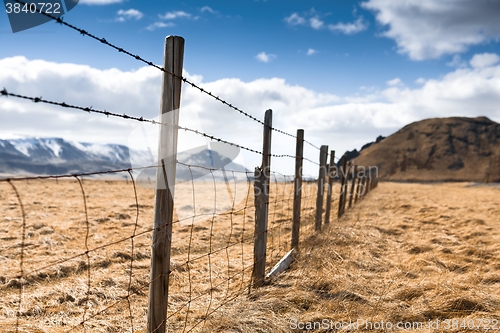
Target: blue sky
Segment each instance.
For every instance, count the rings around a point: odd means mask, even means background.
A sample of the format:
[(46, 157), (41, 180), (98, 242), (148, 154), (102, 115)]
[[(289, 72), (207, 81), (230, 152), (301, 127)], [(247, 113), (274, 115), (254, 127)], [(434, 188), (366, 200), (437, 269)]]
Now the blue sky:
[[(327, 1), (244, 1), (119, 1), (105, 5), (86, 5), (84, 1), (64, 17), (66, 21), (88, 30), (157, 63), (161, 63), (163, 38), (168, 34), (183, 36), (186, 40), (185, 66), (188, 71), (202, 75), (209, 81), (230, 77), (235, 77), (248, 81), (264, 77), (281, 77), (291, 84), (298, 84), (316, 91), (340, 94), (353, 94), (359, 92), (360, 87), (384, 87), (386, 81), (399, 77), (410, 85), (420, 77), (434, 77), (445, 74), (450, 68), (446, 64), (452, 60), (454, 54), (446, 54), (439, 58), (415, 61), (398, 53), (395, 41), (382, 37), (385, 27), (376, 21), (374, 12), (363, 7), (360, 1), (347, 0)], [(49, 23), (27, 31), (15, 34), (10, 33), (9, 23), (4, 14), (1, 22), (2, 44), (9, 45), (0, 51), (1, 58), (22, 54), (31, 59), (42, 59), (59, 62), (69, 61), (102, 69), (114, 67), (124, 70), (137, 69), (141, 64), (99, 45), (87, 38), (80, 38), (74, 31)], [(475, 52), (493, 52), (499, 48), (495, 43), (485, 43), (462, 55), (466, 58)], [(269, 55), (269, 63), (259, 62), (256, 56), (262, 53)], [(315, 20), (324, 26), (314, 28), (309, 20)], [(340, 25), (335, 31), (327, 27), (345, 23), (344, 31)], [(354, 32), (348, 32), (348, 25), (354, 25)], [(159, 22), (167, 27), (155, 27)], [(306, 23), (299, 23), (302, 18)]]
[[(356, 148), (380, 135), (389, 135), (409, 122), (431, 117), (464, 116), (486, 116), (500, 122), (500, 3), (487, 0), (412, 0), (260, 1), (250, 0), (228, 1), (141, 1), (85, 0), (64, 16), (64, 20), (158, 64), (162, 63), (164, 38), (168, 35), (181, 35), (186, 39), (184, 67), (186, 76), (251, 114), (262, 119), (265, 109), (273, 108), (277, 126), (293, 134), (298, 127), (306, 129), (306, 137), (318, 145), (326, 144), (340, 152)], [(158, 113), (160, 76), (154, 70), (89, 38), (51, 22), (29, 30), (13, 34), (6, 14), (0, 13), (0, 86), (19, 94), (40, 95), (46, 98), (153, 118)], [(95, 142), (126, 143), (132, 124), (111, 122), (45, 106), (36, 106), (12, 99), (0, 99), (0, 137), (19, 135), (53, 136)], [(181, 116), (187, 124), (235, 142), (259, 148), (260, 128), (198, 93), (185, 88)], [(276, 153), (293, 153), (294, 142), (275, 135)], [(316, 160), (315, 150), (307, 153)]]

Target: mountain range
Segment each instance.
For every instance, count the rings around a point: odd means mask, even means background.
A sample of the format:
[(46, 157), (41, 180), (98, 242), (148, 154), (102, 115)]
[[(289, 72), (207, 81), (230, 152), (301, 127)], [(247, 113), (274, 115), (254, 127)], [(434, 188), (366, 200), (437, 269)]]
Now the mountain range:
[(106, 144), (94, 144), (69, 141), (59, 138), (19, 138), (21, 139), (0, 140), (0, 174), (14, 175), (23, 174), (38, 175), (79, 173), (128, 168), (130, 168), (130, 153), (128, 148), (122, 145)]
[[(431, 118), (409, 124), (388, 137), (379, 136), (375, 141), (364, 145), (360, 151), (355, 150), (346, 153), (348, 159), (361, 166), (376, 166), (381, 179), (393, 181), (455, 181), (500, 182), (500, 124), (485, 117), (470, 118), (462, 117)], [(59, 138), (23, 138), (17, 139), (0, 140), (0, 176), (27, 175), (53, 175), (94, 172), (141, 167), (156, 164), (155, 159), (147, 151), (131, 150), (124, 145), (110, 144), (94, 144), (69, 141)], [(202, 146), (178, 152), (177, 159), (177, 179), (183, 181), (200, 178), (205, 176), (219, 180), (230, 179), (252, 179), (252, 174), (243, 166), (233, 162), (239, 153), (239, 149), (223, 143), (214, 142), (207, 146)], [(157, 169), (151, 168), (135, 174), (140, 182), (154, 185)], [(213, 171), (221, 168), (240, 171), (236, 172)]]
[[(20, 138), (14, 139), (0, 140), (0, 175), (6, 176), (25, 175), (55, 175), (96, 172), (154, 165), (152, 158), (147, 151), (131, 150), (127, 146), (115, 144), (105, 144), (85, 143), (73, 141), (67, 141), (61, 138)], [(248, 171), (242, 166), (231, 161), (239, 154), (239, 150), (232, 147), (227, 147), (211, 143), (211, 149), (205, 146), (199, 147), (178, 153), (177, 160), (180, 162), (177, 167), (177, 179), (185, 179), (198, 178), (210, 173), (210, 168), (219, 169), (223, 167), (233, 170)], [(155, 179), (156, 169), (146, 169), (147, 171), (138, 174), (142, 181)]]

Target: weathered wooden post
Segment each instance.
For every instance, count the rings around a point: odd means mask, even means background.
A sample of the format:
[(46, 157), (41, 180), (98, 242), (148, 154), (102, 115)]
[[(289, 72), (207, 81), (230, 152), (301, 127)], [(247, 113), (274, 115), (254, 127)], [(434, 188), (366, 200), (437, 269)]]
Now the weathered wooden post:
[(298, 250), (299, 246), (300, 225), (301, 209), (302, 185), (302, 177), (303, 157), (304, 135), (304, 129), (297, 129), (296, 149), (295, 166), (294, 191), (293, 218), (291, 247)]
[(367, 177), (365, 174), (362, 179), (362, 184), (360, 192), (360, 198), (363, 198), (366, 194), (366, 189)]
[(262, 166), (255, 168), (254, 193), (255, 197), (255, 221), (254, 244), (254, 253), (253, 284), (255, 288), (263, 285), (265, 276), (266, 252), (268, 225), (269, 195), (270, 168), (271, 156), (272, 113), (272, 110), (267, 110), (265, 114), (263, 137)]
[(378, 167), (374, 167), (370, 167), (370, 171), (373, 168), (375, 169), (375, 175), (373, 176), (373, 180), (372, 189), (376, 188), (378, 185), (379, 178), (378, 175)]
[(160, 128), (158, 150), (158, 161), (154, 216), (154, 227), (152, 243), (149, 295), (147, 332), (165, 333), (166, 329), (167, 308), (170, 265), (170, 254), (171, 250), (175, 179), (176, 171), (177, 138), (181, 92), (184, 45), (184, 38), (177, 36), (168, 36), (165, 43), (164, 66), (165, 70), (173, 74), (163, 72), (162, 92), (160, 110), (160, 119), (162, 124)]
[(355, 187), (355, 185), (357, 177), (357, 170), (358, 166), (356, 164), (353, 169), (352, 183), (351, 186), (350, 194), (349, 199), (349, 203), (348, 207), (351, 208), (352, 206), (353, 199)]
[(326, 177), (327, 162), (328, 152), (328, 145), (322, 145), (320, 149), (320, 164), (318, 180), (318, 185), (316, 202), (315, 231), (321, 231), (322, 217), (323, 210), (324, 192), (324, 188)]
[(345, 212), (346, 205), (348, 196), (349, 189), (348, 184), (349, 186), (349, 178), (350, 171), (352, 167), (352, 163), (350, 162), (349, 161), (347, 165), (347, 169), (345, 172), (346, 177), (346, 181), (345, 186), (343, 190), (344, 193), (342, 205), (342, 214), (346, 213)]
[(344, 206), (346, 191), (345, 192), (346, 187), (347, 177), (347, 157), (344, 153), (342, 166), (340, 170), (339, 175), (341, 183), (341, 190), (339, 198), (339, 202), (338, 217), (339, 219), (344, 213)]
[(368, 174), (367, 179), (365, 185), (365, 194), (368, 194), (371, 190), (372, 180), (371, 169), (368, 169)]
[(334, 171), (336, 167), (335, 162), (335, 152), (333, 149), (330, 153), (330, 161), (328, 169), (328, 185), (327, 189), (328, 189), (327, 195), (326, 206), (325, 215), (325, 219), (324, 223), (329, 225), (330, 219), (331, 210), (332, 198), (333, 187), (334, 175)]
[(358, 200), (361, 200), (363, 194), (364, 188), (363, 181), (364, 183), (364, 176), (361, 176), (359, 184), (358, 196)]
[(355, 203), (360, 199), (361, 193), (361, 185), (363, 181), (363, 176), (362, 176), (358, 178), (358, 183), (356, 188), (355, 195), (354, 203)]

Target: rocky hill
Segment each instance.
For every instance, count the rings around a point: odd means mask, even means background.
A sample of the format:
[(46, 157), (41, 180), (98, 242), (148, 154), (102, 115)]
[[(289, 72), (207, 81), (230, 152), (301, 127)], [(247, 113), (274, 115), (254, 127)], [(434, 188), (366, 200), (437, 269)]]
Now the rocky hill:
[(353, 159), (355, 164), (369, 166), (377, 166), (381, 179), (399, 181), (462, 181), (495, 182), (500, 181), (500, 124), (485, 117), (472, 118), (460, 117), (452, 117), (448, 118), (433, 118), (411, 123), (389, 137), (385, 138), (361, 151), (359, 156)]

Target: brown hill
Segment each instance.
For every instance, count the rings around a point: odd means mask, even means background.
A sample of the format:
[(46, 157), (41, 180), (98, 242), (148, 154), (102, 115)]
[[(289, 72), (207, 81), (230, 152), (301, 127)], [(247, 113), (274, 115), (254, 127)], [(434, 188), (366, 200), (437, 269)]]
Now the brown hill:
[(470, 118), (462, 117), (453, 117), (449, 118), (433, 118), (411, 123), (392, 135), (362, 150), (359, 156), (353, 160), (356, 165), (377, 166), (381, 179), (399, 181), (462, 181), (495, 182), (500, 181), (500, 124), (485, 117)]

